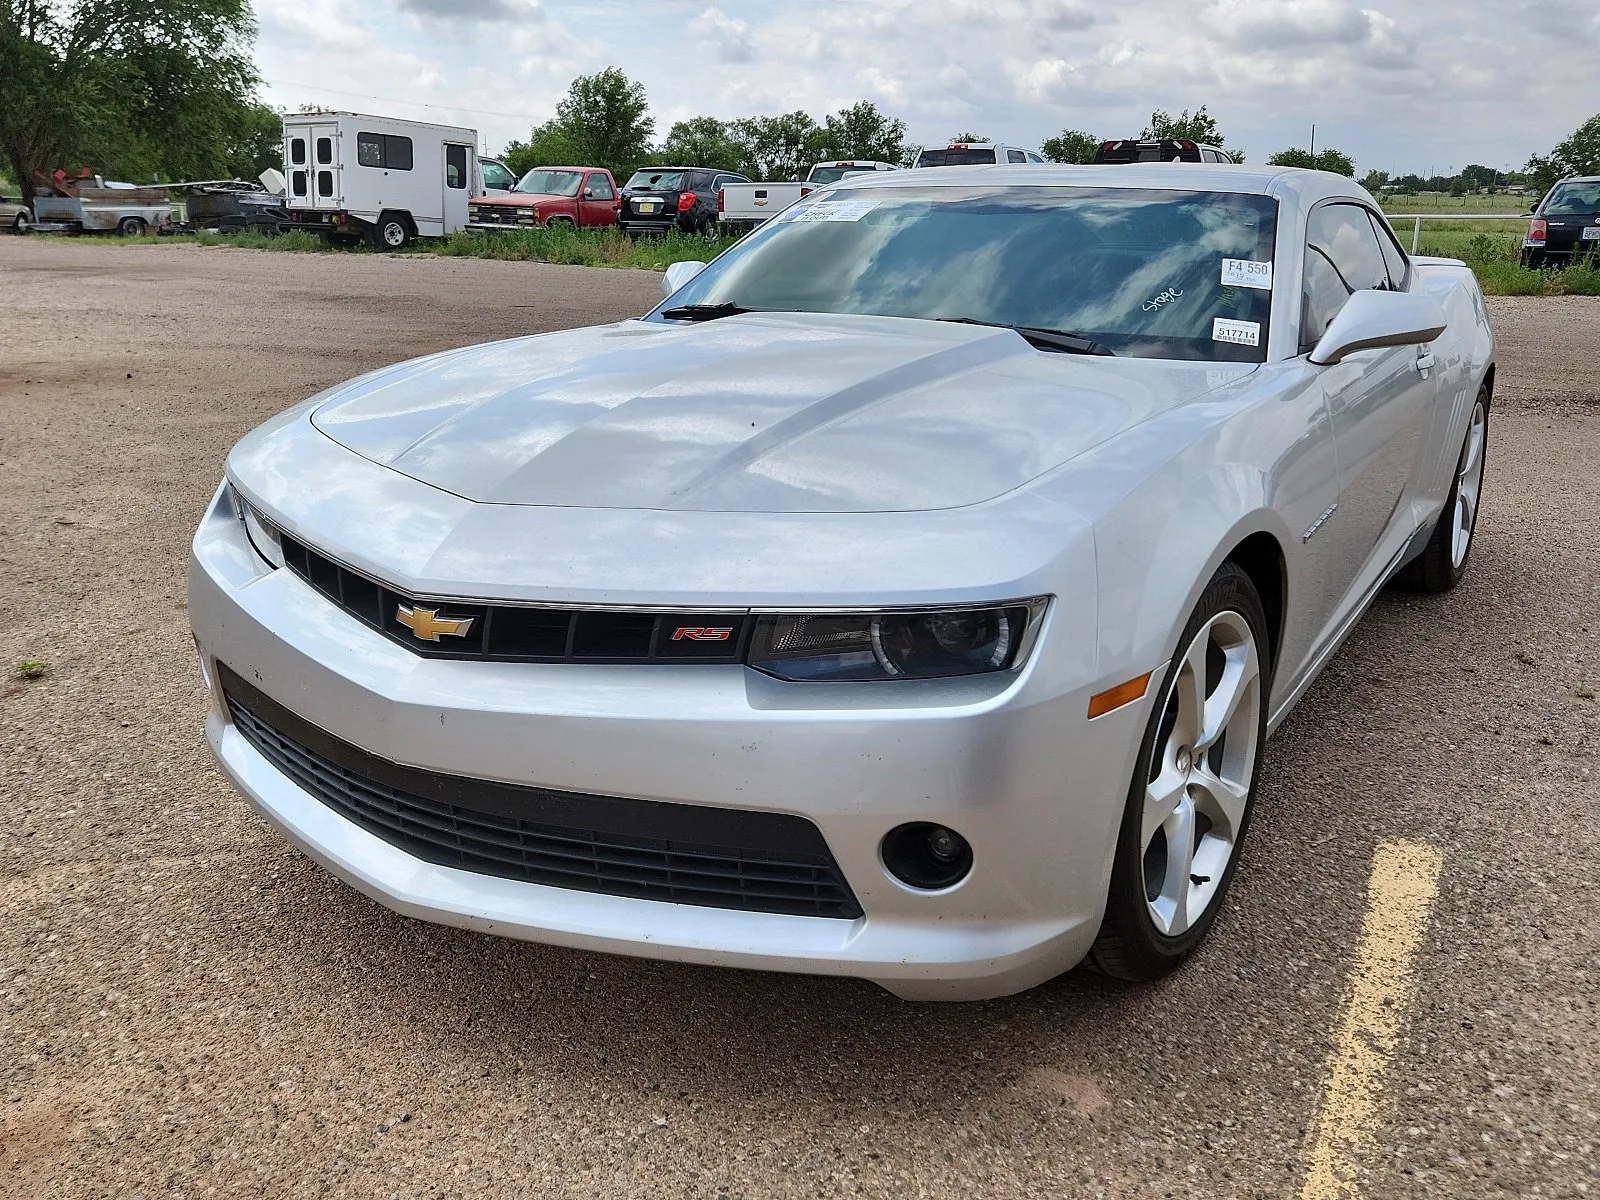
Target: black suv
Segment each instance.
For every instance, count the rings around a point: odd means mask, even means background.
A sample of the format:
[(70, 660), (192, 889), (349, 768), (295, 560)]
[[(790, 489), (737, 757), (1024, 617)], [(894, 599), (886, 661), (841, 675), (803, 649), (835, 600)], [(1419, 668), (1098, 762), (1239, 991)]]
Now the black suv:
[(1150, 162), (1162, 162), (1231, 163), (1232, 161), (1223, 150), (1184, 139), (1144, 140), (1125, 139), (1104, 142), (1095, 156), (1095, 162), (1103, 164), (1124, 164)]
[(1523, 242), (1522, 259), (1524, 265), (1538, 267), (1553, 263), (1565, 264), (1586, 255), (1600, 256), (1600, 176), (1567, 178), (1554, 185), (1536, 208)]
[(725, 184), (752, 182), (741, 174), (705, 168), (681, 167), (645, 167), (636, 171), (623, 188), (619, 227), (628, 235), (663, 234), (676, 230), (687, 233), (707, 233), (715, 230), (718, 220), (718, 192)]

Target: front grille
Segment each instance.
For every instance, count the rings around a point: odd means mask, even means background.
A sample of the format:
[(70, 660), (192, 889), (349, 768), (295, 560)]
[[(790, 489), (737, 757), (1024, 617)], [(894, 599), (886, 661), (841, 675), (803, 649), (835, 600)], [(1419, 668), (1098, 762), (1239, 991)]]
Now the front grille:
[(520, 224), (537, 224), (537, 219), (531, 209), (502, 205), (490, 205), (470, 208), (469, 219), (475, 223), (516, 227)]
[(282, 774), (347, 820), (423, 861), (507, 879), (619, 896), (731, 909), (852, 920), (863, 914), (816, 826), (799, 816), (565, 792), (443, 774), (393, 763), (348, 744), (294, 715), (220, 663), (218, 673), (236, 729)]
[[(471, 603), (413, 597), (385, 587), (330, 560), (288, 535), (281, 536), (285, 566), (351, 615), (417, 654), (430, 657), (487, 661), (617, 663), (736, 663), (742, 661), (746, 638), (753, 623), (748, 614), (665, 611), (614, 611)], [(427, 640), (403, 621), (403, 609), (410, 610), (414, 622), (419, 608), (432, 615), (430, 622), (456, 623), (448, 633), (437, 624), (430, 628), (436, 640)]]

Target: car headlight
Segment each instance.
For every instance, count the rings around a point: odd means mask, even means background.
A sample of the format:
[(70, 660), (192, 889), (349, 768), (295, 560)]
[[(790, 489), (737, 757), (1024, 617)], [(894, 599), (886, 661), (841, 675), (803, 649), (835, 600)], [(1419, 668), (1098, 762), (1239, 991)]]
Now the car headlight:
[(252, 505), (230, 484), (228, 491), (236, 515), (243, 524), (250, 543), (260, 557), (275, 569), (283, 567), (284, 561), (279, 532), (270, 522), (266, 521)]
[(995, 607), (965, 607), (921, 611), (851, 614), (770, 614), (758, 618), (747, 661), (756, 670), (790, 681), (855, 681), (942, 678), (1008, 670), (1021, 665), (1045, 603), (1043, 598)]

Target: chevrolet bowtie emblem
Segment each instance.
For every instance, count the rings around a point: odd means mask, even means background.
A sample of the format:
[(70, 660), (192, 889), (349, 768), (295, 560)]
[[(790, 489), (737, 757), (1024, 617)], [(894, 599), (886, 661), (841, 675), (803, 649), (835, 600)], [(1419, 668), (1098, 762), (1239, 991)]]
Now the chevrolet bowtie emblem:
[(441, 636), (466, 637), (476, 618), (440, 618), (437, 609), (400, 604), (397, 609), (396, 618), (398, 622), (410, 628), (417, 638), (432, 642), (438, 642)]

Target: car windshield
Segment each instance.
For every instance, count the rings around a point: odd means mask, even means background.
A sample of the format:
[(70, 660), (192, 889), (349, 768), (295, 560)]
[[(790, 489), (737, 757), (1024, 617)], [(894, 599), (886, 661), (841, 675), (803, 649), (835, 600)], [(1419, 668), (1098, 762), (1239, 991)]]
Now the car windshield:
[(625, 189), (631, 191), (676, 192), (682, 190), (683, 171), (640, 169), (630, 177)]
[(516, 183), (515, 177), (509, 169), (500, 163), (488, 160), (480, 160), (480, 166), (485, 186), (493, 188), (511, 189)]
[(806, 182), (817, 185), (832, 184), (847, 176), (865, 173), (872, 173), (876, 168), (857, 166), (820, 166), (813, 168)]
[(1547, 197), (1540, 214), (1548, 216), (1585, 215), (1600, 212), (1600, 181), (1588, 182), (1570, 182), (1558, 184)]
[(925, 150), (921, 152), (917, 161), (917, 167), (928, 167), (970, 165), (992, 165), (996, 163), (995, 150), (991, 147), (986, 148), (959, 148)]
[(1269, 197), (1249, 194), (1035, 185), (1022, 187), (914, 187), (847, 189), (792, 207), (718, 259), (671, 297), (661, 309), (692, 305), (971, 321), (1077, 333), (1120, 355), (1217, 361), (1264, 362), (1267, 339), (1277, 207)]
[(521, 193), (570, 197), (577, 196), (583, 177), (581, 172), (536, 168), (526, 173), (517, 184), (514, 191)]

